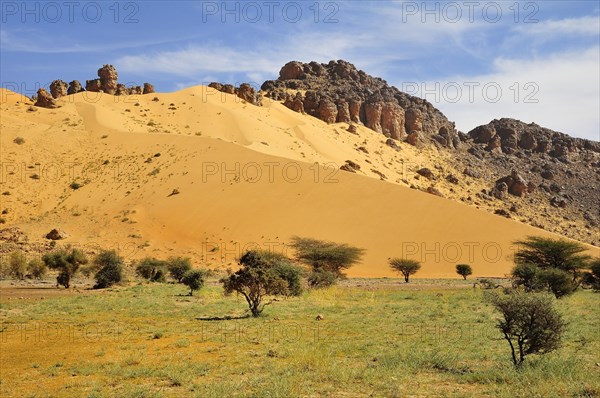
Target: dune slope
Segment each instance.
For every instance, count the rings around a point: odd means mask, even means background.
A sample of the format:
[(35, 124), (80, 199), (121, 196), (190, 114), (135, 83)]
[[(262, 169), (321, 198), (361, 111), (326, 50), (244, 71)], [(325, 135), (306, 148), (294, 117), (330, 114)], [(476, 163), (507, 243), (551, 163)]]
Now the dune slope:
[[(51, 229), (59, 227), (71, 235), (63, 242), (88, 247), (117, 248), (128, 260), (147, 256), (187, 255), (209, 268), (232, 267), (242, 251), (255, 246), (291, 253), (286, 245), (293, 234), (350, 243), (368, 249), (363, 262), (350, 270), (349, 276), (366, 277), (393, 276), (386, 263), (389, 257), (404, 256), (424, 262), (420, 277), (452, 277), (456, 262), (472, 263), (476, 275), (503, 276), (510, 268), (511, 242), (529, 235), (551, 235), (544, 231), (408, 187), (406, 171), (423, 166), (444, 165), (444, 155), (431, 148), (418, 151), (405, 145), (400, 152), (384, 145), (384, 137), (361, 127), (357, 136), (344, 131), (340, 125), (328, 125), (271, 102), (260, 108), (205, 87), (195, 87), (175, 93), (120, 97), (82, 93), (59, 100), (62, 108), (29, 110), (29, 102), (19, 99), (1, 102), (0, 147), (2, 173), (0, 203), (1, 209), (8, 209), (5, 226), (20, 226), (35, 242)], [(338, 167), (349, 159), (362, 166), (358, 174), (340, 171)], [(432, 184), (422, 179), (409, 182), (421, 189)], [(26, 141), (19, 145), (12, 141), (19, 136)], [(389, 182), (379, 181), (383, 173)], [(73, 181), (82, 187), (73, 190)]]

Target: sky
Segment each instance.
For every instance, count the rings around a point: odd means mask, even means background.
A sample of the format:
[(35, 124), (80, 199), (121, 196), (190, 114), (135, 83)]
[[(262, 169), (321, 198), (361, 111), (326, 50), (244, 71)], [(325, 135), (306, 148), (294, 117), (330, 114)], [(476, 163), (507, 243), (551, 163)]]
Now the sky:
[(466, 132), (495, 118), (510, 117), (537, 124), (578, 137), (600, 141), (600, 1), (273, 1), (56, 1), (32, 2), (0, 0), (0, 80), (3, 87), (31, 95), (55, 79), (84, 81), (96, 77), (98, 68), (105, 64), (113, 64), (119, 72), (119, 81), (131, 85), (152, 82), (158, 92), (169, 92), (214, 81), (236, 84), (247, 81), (258, 87), (266, 80), (277, 78), (280, 68), (289, 61), (320, 62), (342, 59), (408, 93), (428, 100), (455, 122), (458, 129)]

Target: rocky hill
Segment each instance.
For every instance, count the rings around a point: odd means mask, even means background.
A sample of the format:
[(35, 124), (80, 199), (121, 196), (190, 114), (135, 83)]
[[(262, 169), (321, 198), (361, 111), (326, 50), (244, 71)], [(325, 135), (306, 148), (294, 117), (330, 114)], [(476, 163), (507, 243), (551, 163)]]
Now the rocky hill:
[(305, 64), (294, 61), (288, 63), (281, 69), (278, 80), (266, 81), (261, 88), (267, 97), (277, 100), (282, 100), (287, 107), (298, 112), (303, 112), (329, 123), (339, 122), (360, 123), (369, 128), (397, 140), (406, 140), (413, 144), (434, 140), (446, 147), (455, 148), (460, 142), (454, 123), (450, 122), (445, 116), (430, 103), (425, 100), (403, 93), (393, 86), (389, 86), (385, 80), (371, 76), (348, 62), (340, 60), (322, 64), (312, 62)]
[[(477, 180), (477, 184), (469, 182), (461, 190), (458, 176), (451, 173), (444, 178), (437, 178), (432, 170), (419, 170), (414, 177), (432, 180), (432, 186), (426, 191), (440, 195), (439, 187), (445, 187), (451, 197), (501, 215), (596, 245), (600, 244), (600, 143), (576, 138), (530, 123), (504, 118), (476, 127), (467, 134), (457, 131), (453, 122), (427, 101), (401, 92), (381, 79), (367, 74), (346, 61), (338, 60), (326, 64), (291, 61), (281, 68), (278, 79), (266, 81), (261, 88), (265, 96), (279, 101), (292, 110), (313, 116), (328, 123), (349, 123), (348, 130), (352, 131), (355, 124), (363, 125), (392, 139), (419, 147), (434, 146), (449, 154), (454, 170), (459, 170), (470, 179)], [(470, 188), (484, 186), (476, 193)], [(351, 167), (346, 164), (341, 168), (350, 171)]]
[[(600, 143), (576, 138), (530, 123), (504, 118), (477, 127), (465, 134), (456, 130), (454, 123), (427, 101), (402, 92), (381, 79), (369, 75), (348, 62), (341, 60), (326, 64), (291, 61), (281, 68), (278, 79), (264, 82), (259, 92), (246, 82), (237, 87), (227, 84), (211, 83), (209, 87), (241, 99), (243, 104), (262, 106), (266, 97), (296, 112), (313, 116), (331, 125), (338, 137), (335, 142), (345, 157), (329, 157), (344, 171), (370, 176), (458, 201), (584, 242), (600, 246)], [(117, 95), (135, 95), (154, 93), (154, 88), (148, 82), (142, 87), (127, 88), (119, 83), (116, 69), (111, 65), (105, 65), (98, 70), (99, 79), (87, 80), (85, 90)], [(50, 93), (42, 89), (38, 92), (36, 106), (57, 108), (61, 98), (84, 90), (80, 82), (74, 81), (69, 85), (59, 79), (50, 85)], [(315, 161), (324, 160), (314, 155), (315, 145), (285, 149), (289, 156)], [(381, 140), (371, 141), (359, 133), (366, 128), (381, 134)], [(260, 150), (264, 150), (268, 142), (261, 141)], [(353, 148), (349, 143), (358, 139)], [(200, 111), (190, 108), (190, 112)]]

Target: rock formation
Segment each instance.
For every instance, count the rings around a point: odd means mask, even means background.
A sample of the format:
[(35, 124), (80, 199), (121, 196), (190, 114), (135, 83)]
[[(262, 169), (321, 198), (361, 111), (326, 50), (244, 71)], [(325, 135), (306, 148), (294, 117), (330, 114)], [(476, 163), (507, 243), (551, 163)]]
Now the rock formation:
[(105, 93), (113, 95), (115, 94), (117, 90), (118, 78), (118, 74), (116, 70), (113, 65), (105, 65), (98, 70), (98, 75), (100, 79), (101, 88)]
[(75, 80), (68, 84), (68, 90), (66, 82), (59, 80), (55, 80), (50, 86), (50, 90), (54, 98), (59, 98), (66, 95), (75, 94), (82, 91), (98, 92), (102, 92), (113, 95), (151, 94), (155, 92), (154, 85), (145, 82), (143, 86), (135, 86), (128, 88), (123, 84), (118, 83), (118, 73), (113, 65), (105, 65), (97, 71), (99, 78), (95, 79), (86, 80), (85, 90), (79, 81)]
[(224, 93), (233, 94), (245, 101), (251, 104), (258, 106), (262, 106), (262, 97), (257, 92), (251, 85), (247, 83), (243, 83), (237, 88), (230, 84), (223, 84), (216, 82), (211, 82), (208, 86)]
[(552, 157), (561, 158), (568, 158), (569, 155), (582, 150), (588, 150), (600, 153), (600, 143), (576, 138), (541, 127), (534, 123), (525, 123), (515, 119), (504, 118), (493, 120), (486, 125), (478, 126), (467, 134), (474, 144), (484, 144), (486, 152), (496, 151), (508, 154), (513, 154), (521, 150), (536, 153), (546, 153)]
[(80, 92), (85, 91), (81, 84), (78, 80), (74, 80), (69, 83), (69, 86), (67, 91), (67, 95), (69, 95), (76, 94)]
[(261, 88), (267, 96), (275, 100), (283, 100), (285, 106), (297, 112), (305, 112), (328, 123), (341, 122), (360, 123), (373, 130), (381, 133), (396, 140), (406, 139), (414, 145), (427, 140), (449, 148), (456, 148), (461, 144), (454, 124), (428, 102), (401, 92), (397, 88), (389, 86), (384, 80), (370, 76), (346, 61), (340, 60), (322, 64), (311, 62), (307, 64), (295, 61), (289, 62), (281, 68), (278, 80), (266, 81)]
[(53, 109), (59, 107), (56, 102), (52, 95), (49, 92), (42, 88), (40, 88), (37, 92), (37, 97), (36, 101), (34, 105), (40, 107)]
[(155, 93), (155, 90), (153, 85), (149, 83), (144, 83), (143, 88), (143, 94), (148, 94)]
[(58, 99), (62, 97), (67, 95), (67, 87), (68, 87), (67, 83), (61, 80), (54, 80), (50, 85), (50, 91), (53, 98)]

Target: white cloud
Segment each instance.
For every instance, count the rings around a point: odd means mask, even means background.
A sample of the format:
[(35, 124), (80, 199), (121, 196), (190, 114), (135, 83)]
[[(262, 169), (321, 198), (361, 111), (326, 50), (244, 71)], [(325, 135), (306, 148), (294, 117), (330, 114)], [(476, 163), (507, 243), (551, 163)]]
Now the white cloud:
[[(494, 61), (492, 73), (470, 76), (460, 76), (450, 77), (441, 81), (423, 83), (425, 88), (432, 89), (438, 84), (439, 101), (435, 101), (434, 90), (427, 96), (422, 86), (412, 92), (426, 98), (445, 113), (450, 119), (455, 121), (458, 129), (466, 132), (479, 125), (487, 123), (494, 118), (509, 117), (519, 119), (525, 122), (535, 122), (540, 125), (575, 136), (600, 141), (600, 125), (600, 47), (593, 47), (585, 50), (566, 52), (533, 59), (515, 59), (499, 58)], [(473, 102), (469, 97), (469, 82), (478, 83), (472, 90)], [(462, 95), (458, 98), (454, 89), (456, 85), (460, 86)], [(497, 99), (496, 90), (499, 86), (502, 92), (497, 102), (492, 102)], [(482, 88), (487, 84), (487, 97)]]

